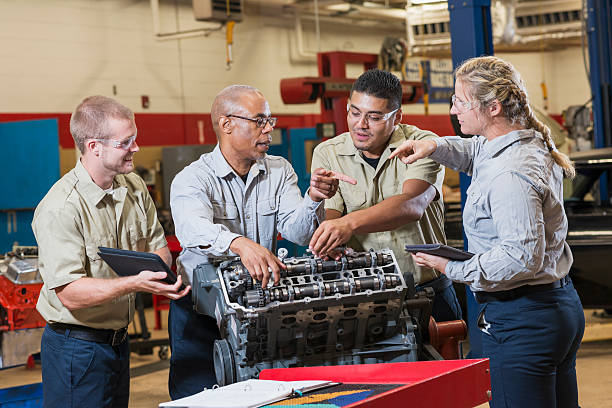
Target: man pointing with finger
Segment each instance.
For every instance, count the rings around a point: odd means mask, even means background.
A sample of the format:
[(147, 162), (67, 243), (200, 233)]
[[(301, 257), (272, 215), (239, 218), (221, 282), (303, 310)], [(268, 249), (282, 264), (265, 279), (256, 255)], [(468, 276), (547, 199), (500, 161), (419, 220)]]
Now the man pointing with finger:
[(315, 148), (312, 161), (312, 168), (320, 167), (352, 175), (358, 180), (356, 185), (341, 184), (336, 195), (325, 203), (326, 219), (313, 235), (309, 245), (313, 252), (319, 256), (334, 255), (333, 248), (346, 244), (356, 250), (389, 248), (393, 250), (402, 271), (413, 273), (418, 288), (429, 286), (436, 292), (432, 314), (437, 321), (461, 319), (461, 310), (450, 280), (433, 269), (417, 266), (404, 250), (406, 244), (446, 243), (443, 226), (443, 206), (441, 190), (445, 170), (438, 164), (429, 159), (421, 160), (408, 167), (398, 159), (389, 159), (391, 152), (406, 140), (436, 138), (436, 134), (408, 125), (400, 124), (402, 116), (401, 108), (402, 90), (400, 81), (391, 73), (378, 70), (370, 70), (361, 75), (353, 85), (347, 107), (347, 119), (349, 131), (322, 143)]
[[(323, 169), (317, 169), (312, 172), (310, 187), (305, 197), (301, 196), (294, 170), (284, 158), (266, 155), (271, 141), (271, 134), (277, 119), (270, 116), (270, 110), (267, 102), (259, 90), (248, 86), (235, 85), (223, 89), (216, 97), (211, 108), (211, 119), (219, 143), (212, 152), (205, 154), (178, 174), (171, 186), (171, 207), (177, 235), (183, 249), (178, 259), (178, 268), (184, 279), (191, 283), (193, 270), (199, 264), (208, 262), (209, 258), (239, 255), (250, 274), (265, 287), (270, 279), (279, 280), (279, 270), (285, 266), (274, 254), (278, 232), (286, 239), (305, 246), (324, 217), (323, 200), (332, 197), (337, 191), (339, 180), (355, 183), (350, 177)], [(172, 351), (169, 384), (171, 398), (175, 399), (194, 394), (216, 383), (213, 361), (213, 345), (219, 334), (215, 319), (194, 312), (191, 298), (187, 297), (170, 305), (169, 330)]]

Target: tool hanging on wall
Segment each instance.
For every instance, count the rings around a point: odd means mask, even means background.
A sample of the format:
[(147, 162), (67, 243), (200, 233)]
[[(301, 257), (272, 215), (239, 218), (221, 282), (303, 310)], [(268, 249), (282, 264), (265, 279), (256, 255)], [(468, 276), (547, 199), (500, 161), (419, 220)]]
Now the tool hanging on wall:
[[(243, 0), (193, 0), (193, 6), (194, 16), (197, 21), (210, 22), (220, 22), (220, 26), (213, 28), (215, 30), (220, 29), (225, 25), (226, 31), (226, 70), (230, 71), (233, 61), (232, 49), (233, 43), (233, 30), (236, 23), (242, 21), (243, 17)], [(211, 28), (207, 33), (214, 31)], [(223, 5), (225, 2), (225, 8)]]
[(544, 111), (548, 112), (549, 108), (549, 104), (548, 93), (546, 83), (546, 61), (544, 57), (545, 53), (544, 52), (545, 50), (542, 44), (540, 48), (541, 62), (542, 77), (540, 85), (542, 91), (543, 107)]
[(429, 82), (430, 84), (429, 75), (429, 70), (425, 66), (425, 61), (421, 61), (419, 65), (419, 72), (420, 80), (423, 84), (423, 97), (424, 115), (429, 115)]
[(226, 25), (226, 70), (230, 71), (233, 60), (232, 49), (233, 41), (233, 30), (235, 25), (235, 21), (228, 21)]
[(540, 85), (541, 85), (542, 90), (543, 102), (543, 109), (546, 111), (548, 111), (549, 107), (549, 103), (547, 89), (545, 81), (543, 80)]

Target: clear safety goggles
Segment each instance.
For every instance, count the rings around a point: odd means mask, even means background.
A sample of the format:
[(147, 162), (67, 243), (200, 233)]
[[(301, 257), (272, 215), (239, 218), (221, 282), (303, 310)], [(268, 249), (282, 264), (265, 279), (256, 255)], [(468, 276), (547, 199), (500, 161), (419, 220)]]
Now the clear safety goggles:
[(363, 117), (365, 122), (375, 125), (386, 121), (394, 115), (399, 109), (399, 108), (385, 114), (378, 113), (372, 112), (368, 112), (364, 114), (357, 108), (347, 103), (347, 112), (353, 120), (360, 121)]
[(111, 145), (112, 147), (124, 150), (129, 150), (132, 146), (136, 140), (138, 134), (134, 134), (134, 135), (123, 140), (105, 139), (91, 139), (108, 145)]
[(467, 102), (463, 101), (458, 98), (457, 98), (455, 94), (453, 94), (451, 98), (452, 103), (455, 108), (461, 112), (466, 112), (471, 110), (477, 107), (478, 106), (478, 102)]

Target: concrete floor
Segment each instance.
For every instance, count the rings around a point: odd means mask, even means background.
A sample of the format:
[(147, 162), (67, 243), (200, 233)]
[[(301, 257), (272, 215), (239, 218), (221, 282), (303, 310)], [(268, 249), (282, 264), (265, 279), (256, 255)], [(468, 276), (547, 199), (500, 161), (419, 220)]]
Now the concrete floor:
[[(580, 404), (583, 408), (596, 407), (612, 407), (612, 374), (612, 320), (595, 316), (593, 310), (586, 310), (587, 328), (585, 339), (578, 354), (577, 365)], [(160, 360), (155, 349), (153, 355), (143, 356), (132, 354), (131, 360), (132, 374), (130, 402), (129, 406), (135, 408), (145, 408), (155, 407), (159, 403), (169, 400), (167, 384), (168, 374), (168, 360)], [(33, 369), (22, 367), (0, 370), (0, 388), (5, 388), (32, 383), (41, 382), (40, 366)], [(152, 332), (154, 338), (166, 337), (168, 333), (164, 330)], [(147, 321), (152, 327), (154, 319), (150, 310)], [(167, 315), (163, 314), (162, 321), (166, 322)], [(489, 404), (483, 404), (478, 408), (486, 408)]]

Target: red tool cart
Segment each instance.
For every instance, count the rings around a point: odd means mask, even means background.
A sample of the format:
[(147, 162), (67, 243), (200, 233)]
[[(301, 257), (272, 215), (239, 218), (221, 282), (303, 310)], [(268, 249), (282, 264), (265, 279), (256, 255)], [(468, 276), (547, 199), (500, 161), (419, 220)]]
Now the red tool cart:
[(259, 379), (288, 381), (309, 380), (327, 380), (342, 383), (335, 386), (299, 396), (270, 405), (272, 407), (316, 406), (330, 408), (355, 408), (359, 407), (378, 408), (408, 407), (415, 408), (451, 408), (474, 407), (489, 402), (491, 395), (491, 390), (488, 359), (474, 359), (470, 360), (453, 360), (400, 363), (373, 364), (275, 369), (262, 370)]

